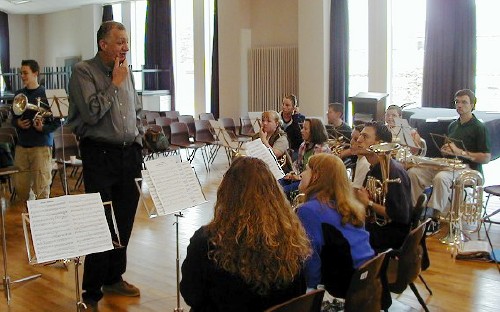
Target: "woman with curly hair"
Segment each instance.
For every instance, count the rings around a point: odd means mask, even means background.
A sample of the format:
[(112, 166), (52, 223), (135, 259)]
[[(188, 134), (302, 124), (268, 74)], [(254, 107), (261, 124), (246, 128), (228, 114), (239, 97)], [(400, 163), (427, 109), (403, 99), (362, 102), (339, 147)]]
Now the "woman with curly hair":
[(344, 298), (354, 269), (373, 257), (375, 254), (369, 243), (369, 234), (364, 228), (365, 209), (355, 196), (343, 162), (339, 157), (329, 154), (322, 153), (311, 157), (305, 170), (302, 174), (302, 179), (299, 186), (299, 191), (305, 194), (306, 202), (299, 208), (297, 213), (311, 241), (313, 253), (306, 263), (306, 280), (308, 289), (316, 288), (318, 284), (323, 284), (328, 292), (334, 296)]
[(182, 280), (180, 284), (180, 290), (186, 303), (191, 306), (192, 311), (261, 311), (269, 307), (305, 293), (305, 283), (302, 273), (303, 265), (311, 252), (309, 240), (298, 218), (293, 212), (280, 187), (266, 164), (261, 160), (250, 157), (237, 157), (225, 174), (217, 192), (217, 198), (214, 208), (214, 218), (209, 224), (198, 229), (190, 240), (186, 258), (182, 265)]

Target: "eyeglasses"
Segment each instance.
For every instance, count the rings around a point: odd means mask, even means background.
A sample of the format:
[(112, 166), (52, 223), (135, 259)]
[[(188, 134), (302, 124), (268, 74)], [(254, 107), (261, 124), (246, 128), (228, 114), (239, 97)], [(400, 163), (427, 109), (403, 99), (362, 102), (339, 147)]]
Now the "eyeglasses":
[(459, 100), (461, 101), (457, 100), (454, 100), (454, 103), (455, 105), (460, 104), (471, 104), (466, 100)]

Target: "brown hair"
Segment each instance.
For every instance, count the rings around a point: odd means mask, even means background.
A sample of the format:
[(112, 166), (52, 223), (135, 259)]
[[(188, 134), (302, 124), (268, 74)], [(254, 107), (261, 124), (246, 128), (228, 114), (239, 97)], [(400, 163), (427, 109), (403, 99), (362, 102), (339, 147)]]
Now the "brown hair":
[(311, 254), (310, 242), (300, 221), (293, 211), (281, 188), (265, 163), (258, 159), (250, 157), (237, 157), (225, 174), (217, 192), (217, 198), (214, 208), (214, 218), (207, 226), (208, 236), (213, 247), (208, 256), (222, 269), (240, 277), (260, 294), (266, 294), (273, 288), (282, 288), (291, 283), (302, 267), (304, 262)]
[(304, 119), (310, 123), (310, 134), (309, 143), (314, 144), (324, 144), (328, 139), (328, 135), (325, 127), (323, 123), (320, 119), (316, 118), (308, 118)]
[[(308, 165), (312, 172), (312, 177), (314, 177), (306, 188), (305, 193), (307, 200), (314, 196), (321, 202), (328, 204), (332, 208), (337, 210), (342, 217), (342, 224), (351, 224), (357, 227), (361, 227), (364, 223), (365, 215), (365, 210), (363, 206), (355, 197), (351, 182), (348, 178), (345, 166), (340, 158), (331, 154), (322, 153), (311, 156), (309, 160)], [(335, 207), (332, 206), (332, 201), (335, 201)]]

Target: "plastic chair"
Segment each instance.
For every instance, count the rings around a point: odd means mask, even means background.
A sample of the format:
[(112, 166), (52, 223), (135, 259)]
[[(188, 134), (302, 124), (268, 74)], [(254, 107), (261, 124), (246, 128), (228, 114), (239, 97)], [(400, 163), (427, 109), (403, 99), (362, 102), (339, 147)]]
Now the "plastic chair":
[(174, 121), (178, 121), (178, 116), (179, 118), (180, 114), (178, 111), (165, 111), (161, 113), (165, 115), (164, 116), (173, 120)]
[[(64, 178), (63, 167), (72, 168), (70, 176), (76, 176), (77, 173), (80, 172), (75, 183), (74, 190), (78, 189), (83, 182), (83, 171), (79, 169), (83, 167), (80, 157), (80, 152), (77, 139), (75, 135), (71, 133), (66, 134), (54, 134), (54, 158), (58, 164), (58, 170), (59, 174), (64, 190), (66, 190), (66, 182)], [(76, 156), (76, 160), (72, 161), (70, 156)], [(54, 171), (53, 176), (54, 178), (55, 173)]]
[(195, 127), (195, 121), (193, 116), (191, 115), (182, 115), (178, 116), (178, 122), (185, 122), (188, 127), (189, 136), (194, 139), (196, 130)]
[(255, 133), (251, 120), (247, 117), (247, 118), (240, 117), (240, 135), (252, 137)]
[(420, 295), (414, 283), (414, 282), (421, 272), (422, 264), (422, 249), (420, 248), (420, 243), (424, 233), (425, 227), (430, 220), (430, 218), (409, 233), (400, 249), (391, 251), (389, 254), (389, 264), (387, 272), (389, 290), (394, 293), (400, 294), (409, 286), (417, 298), (419, 302), (425, 311), (429, 311), (424, 301)]
[(175, 121), (174, 120), (170, 118), (164, 116), (160, 116), (155, 118), (155, 124), (161, 126), (163, 130), (164, 135), (170, 140), (171, 133), (170, 124)]
[(200, 113), (199, 115), (199, 119), (202, 120), (215, 120), (215, 118), (213, 114), (211, 113)]
[(173, 145), (185, 150), (186, 154), (187, 160), (191, 163), (195, 156), (197, 150), (201, 149), (202, 156), (207, 172), (209, 171), (208, 165), (205, 156), (205, 149), (206, 143), (200, 142), (191, 142), (189, 136), (189, 132), (188, 127), (185, 123), (179, 122), (174, 122), (170, 125), (171, 129), (171, 138), (170, 143)]
[(211, 164), (213, 163), (216, 157), (218, 152), (222, 145), (222, 143), (217, 140), (214, 135), (214, 132), (208, 120), (195, 120), (195, 141), (202, 142), (207, 144), (208, 152), (208, 163)]
[(264, 311), (266, 312), (320, 312), (323, 298), (325, 290), (318, 289), (297, 297), (278, 305), (276, 305)]
[(17, 129), (13, 127), (0, 127), (0, 133), (4, 133), (12, 135), (12, 136), (14, 139), (14, 143), (17, 144), (18, 138), (18, 136)]
[(154, 124), (155, 122), (155, 118), (160, 116), (160, 113), (158, 112), (146, 112), (145, 115), (146, 119), (149, 125), (150, 124)]

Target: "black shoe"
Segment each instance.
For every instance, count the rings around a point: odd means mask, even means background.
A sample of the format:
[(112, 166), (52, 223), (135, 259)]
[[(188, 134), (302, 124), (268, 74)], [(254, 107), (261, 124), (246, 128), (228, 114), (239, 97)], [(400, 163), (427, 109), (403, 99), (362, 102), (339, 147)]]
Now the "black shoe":
[(98, 302), (90, 299), (84, 299), (83, 302), (85, 304), (86, 308), (84, 311), (87, 312), (94, 312), (98, 311)]
[(439, 232), (441, 227), (440, 224), (439, 220), (431, 220), (428, 224), (425, 232), (426, 236), (430, 236), (434, 235)]

